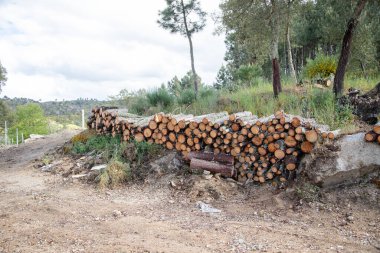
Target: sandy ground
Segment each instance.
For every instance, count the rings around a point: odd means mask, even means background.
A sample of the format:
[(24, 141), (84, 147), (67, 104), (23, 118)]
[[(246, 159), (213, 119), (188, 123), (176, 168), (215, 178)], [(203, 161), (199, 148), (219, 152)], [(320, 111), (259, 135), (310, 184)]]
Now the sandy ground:
[[(325, 192), (323, 201), (308, 203), (289, 197), (294, 195), (294, 190), (275, 191), (267, 187), (252, 187), (241, 189), (233, 183), (217, 178), (198, 180), (194, 187), (198, 189), (198, 193), (174, 189), (170, 184), (159, 184), (131, 185), (115, 190), (98, 190), (95, 186), (71, 180), (64, 180), (61, 176), (43, 172), (33, 167), (33, 160), (41, 157), (47, 151), (66, 141), (72, 133), (64, 132), (14, 148), (0, 150), (0, 252), (255, 252), (380, 252), (380, 216), (379, 189), (369, 184)], [(205, 192), (223, 188), (224, 192), (217, 198), (209, 200), (210, 204), (222, 212), (216, 214), (202, 213), (196, 205), (196, 201), (202, 199), (202, 186)]]

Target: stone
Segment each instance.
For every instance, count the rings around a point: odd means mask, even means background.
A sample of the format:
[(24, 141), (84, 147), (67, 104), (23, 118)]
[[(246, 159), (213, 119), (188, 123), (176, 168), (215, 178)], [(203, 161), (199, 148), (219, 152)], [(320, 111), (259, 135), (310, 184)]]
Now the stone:
[(91, 171), (100, 171), (106, 168), (107, 166), (107, 164), (101, 164), (103, 165), (98, 165), (91, 168)]
[(117, 218), (118, 217), (122, 216), (122, 212), (118, 210), (114, 210), (112, 214), (113, 214), (113, 216)]
[(174, 152), (170, 152), (170, 153), (150, 163), (150, 165), (152, 169), (160, 174), (164, 173), (165, 172), (170, 172), (177, 171), (182, 165), (178, 158), (177, 159), (177, 154)]
[(213, 178), (213, 175), (209, 174), (207, 175), (202, 175), (202, 179), (203, 178), (207, 180), (209, 180)]
[(338, 185), (354, 183), (365, 176), (375, 172), (380, 172), (380, 145), (366, 142), (364, 140), (364, 133), (356, 133), (358, 134), (348, 135), (343, 137), (334, 143), (334, 145), (326, 145), (315, 148), (311, 154), (304, 157), (301, 162), (297, 173), (307, 176), (314, 183), (323, 187), (333, 187)]
[(83, 178), (87, 176), (87, 174), (79, 174), (77, 175), (72, 175), (72, 178), (75, 179)]

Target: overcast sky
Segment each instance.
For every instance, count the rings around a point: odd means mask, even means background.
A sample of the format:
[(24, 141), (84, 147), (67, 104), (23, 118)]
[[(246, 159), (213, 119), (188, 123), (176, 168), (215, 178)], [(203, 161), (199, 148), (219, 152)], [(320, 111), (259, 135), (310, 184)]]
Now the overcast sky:
[[(188, 42), (186, 38), (172, 34), (157, 25), (158, 11), (165, 7), (164, 0), (58, 0), (0, 0), (0, 61), (8, 72), (8, 81), (1, 95), (11, 97), (26, 97), (42, 101), (83, 98), (105, 99), (110, 95), (115, 95), (122, 89), (134, 90), (142, 88), (149, 89), (169, 80), (176, 75), (181, 77), (191, 68), (190, 63)], [(225, 50), (224, 37), (213, 35), (215, 25), (209, 17), (206, 29), (200, 33), (194, 35), (195, 60), (197, 72), (206, 84), (212, 84), (222, 63)], [(217, 11), (220, 0), (201, 0), (201, 7), (209, 13)]]

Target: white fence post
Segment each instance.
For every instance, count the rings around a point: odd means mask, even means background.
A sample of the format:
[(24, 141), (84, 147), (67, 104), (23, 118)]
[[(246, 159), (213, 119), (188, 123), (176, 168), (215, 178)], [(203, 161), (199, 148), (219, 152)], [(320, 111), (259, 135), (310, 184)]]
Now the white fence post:
[(18, 128), (16, 128), (16, 144), (18, 148), (19, 141)]
[(84, 109), (82, 109), (82, 129), (85, 129), (85, 125), (84, 116)]
[(5, 125), (4, 136), (4, 142), (6, 146), (8, 143), (8, 132), (7, 125), (7, 121), (5, 121)]

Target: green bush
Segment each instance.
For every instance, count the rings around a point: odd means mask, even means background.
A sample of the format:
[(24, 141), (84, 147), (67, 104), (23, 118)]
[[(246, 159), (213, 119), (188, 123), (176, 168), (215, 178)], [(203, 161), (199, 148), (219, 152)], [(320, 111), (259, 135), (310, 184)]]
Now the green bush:
[(123, 147), (127, 144), (121, 142), (121, 137), (118, 135), (114, 137), (105, 135), (99, 135), (97, 136), (93, 136), (89, 138), (86, 142), (82, 142), (78, 141), (77, 142), (73, 142), (72, 153), (77, 154), (82, 154), (94, 151), (98, 153), (102, 153), (104, 158), (107, 160), (114, 158), (122, 158)]
[(194, 102), (195, 100), (195, 93), (193, 89), (185, 89), (180, 93), (178, 98), (177, 99), (178, 104), (181, 105), (188, 105)]
[(128, 106), (130, 114), (131, 113), (139, 115), (143, 115), (147, 110), (149, 108), (150, 104), (146, 96), (137, 96), (139, 97), (132, 98)]
[(336, 72), (337, 64), (337, 58), (334, 56), (327, 56), (322, 54), (318, 54), (315, 59), (307, 59), (307, 63), (304, 69), (304, 73), (305, 77), (311, 79), (320, 78), (324, 78), (328, 77)]
[(249, 86), (256, 85), (257, 83), (257, 79), (261, 77), (263, 75), (261, 67), (257, 65), (249, 64), (247, 65), (242, 65), (233, 73), (233, 77), (235, 81), (242, 83), (244, 85)]
[(16, 129), (18, 129), (19, 133), (23, 133), (25, 138), (29, 138), (30, 134), (49, 134), (49, 128), (48, 121), (44, 114), (44, 112), (42, 108), (39, 104), (35, 103), (27, 103), (29, 104), (21, 105), (17, 106), (15, 123), (10, 130), (11, 133), (16, 133)]
[(156, 144), (152, 144), (147, 142), (135, 142), (136, 153), (137, 159), (138, 164), (139, 164), (144, 160), (149, 160), (151, 156), (152, 157), (157, 155), (163, 150), (162, 146)]
[(152, 106), (156, 106), (161, 105), (164, 107), (169, 107), (174, 101), (174, 100), (173, 96), (169, 93), (167, 89), (163, 87), (157, 89), (147, 93), (146, 96), (150, 105)]
[(100, 188), (114, 188), (121, 185), (123, 183), (127, 181), (130, 177), (131, 171), (130, 166), (128, 163), (124, 163), (116, 159), (113, 159), (107, 166), (105, 170), (102, 171), (98, 177), (99, 185)]

